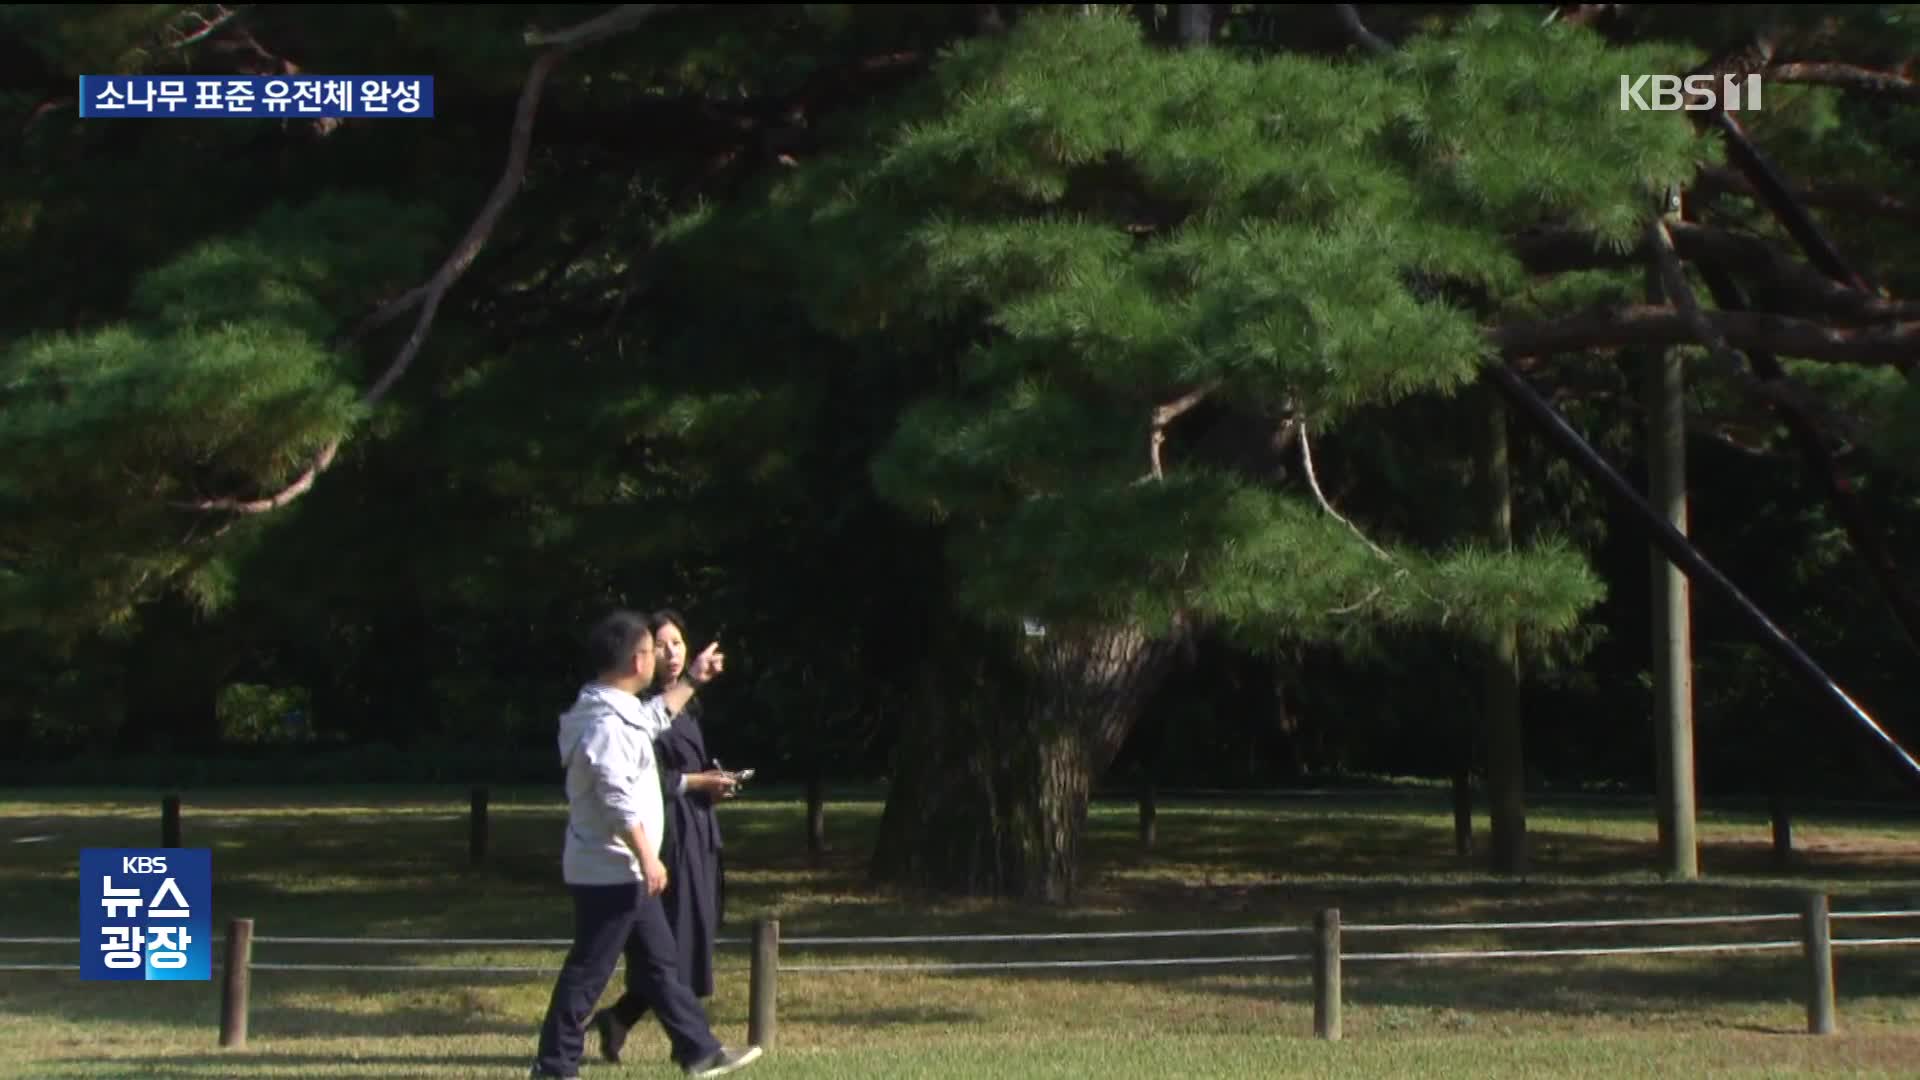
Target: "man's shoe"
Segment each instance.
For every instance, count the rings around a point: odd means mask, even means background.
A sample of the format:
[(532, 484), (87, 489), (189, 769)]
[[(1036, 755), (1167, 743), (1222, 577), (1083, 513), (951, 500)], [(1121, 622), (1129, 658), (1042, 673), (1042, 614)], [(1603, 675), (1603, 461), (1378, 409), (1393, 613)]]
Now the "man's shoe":
[(762, 1055), (762, 1048), (758, 1046), (750, 1046), (744, 1050), (734, 1051), (723, 1047), (712, 1056), (700, 1062), (686, 1066), (685, 1072), (692, 1077), (714, 1077), (732, 1072), (749, 1064)]
[(619, 1021), (610, 1010), (601, 1010), (592, 1017), (589, 1024), (598, 1034), (602, 1059), (610, 1063), (619, 1063), (621, 1051), (631, 1029)]
[(566, 1075), (545, 1071), (536, 1063), (529, 1072), (530, 1080), (581, 1080), (577, 1073)]

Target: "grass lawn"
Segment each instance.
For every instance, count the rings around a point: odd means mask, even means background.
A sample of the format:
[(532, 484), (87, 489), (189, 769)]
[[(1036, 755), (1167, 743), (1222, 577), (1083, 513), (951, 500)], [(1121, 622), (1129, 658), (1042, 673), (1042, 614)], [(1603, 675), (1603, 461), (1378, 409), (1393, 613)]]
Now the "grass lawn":
[[(749, 1077), (1440, 1076), (1912, 1075), (1920, 1061), (1920, 946), (1836, 949), (1840, 1033), (1806, 1036), (1805, 976), (1799, 952), (1530, 959), (1345, 961), (1344, 1040), (1314, 1040), (1309, 972), (1305, 963), (948, 972), (789, 970), (780, 975), (778, 1045)], [(792, 793), (764, 790), (727, 805), (730, 935), (743, 936), (755, 915), (778, 914), (783, 937), (1309, 925), (1317, 908), (1338, 906), (1344, 925), (1793, 911), (1806, 888), (1828, 890), (1834, 910), (1920, 909), (1920, 818), (1797, 818), (1798, 864), (1785, 874), (1771, 870), (1763, 815), (1702, 814), (1702, 882), (1664, 883), (1654, 871), (1650, 807), (1536, 804), (1529, 809), (1534, 871), (1524, 882), (1495, 879), (1455, 855), (1445, 795), (1240, 802), (1161, 801), (1156, 848), (1140, 851), (1131, 804), (1096, 806), (1081, 900), (1067, 911), (879, 892), (860, 876), (880, 803), (858, 799), (829, 805), (830, 855), (810, 861), (801, 842), (804, 806)], [(0, 1076), (41, 1078), (523, 1077), (561, 948), (315, 947), (259, 942), (256, 963), (529, 965), (531, 973), (255, 971), (247, 1048), (218, 1049), (219, 977), (208, 983), (86, 983), (70, 972), (0, 972)], [(186, 793), (183, 843), (213, 848), (216, 931), (234, 916), (253, 917), (257, 936), (561, 938), (570, 916), (557, 873), (563, 809), (553, 789), (493, 791), (491, 856), (484, 869), (467, 866), (465, 793), (459, 790), (308, 790)], [(0, 936), (76, 936), (78, 848), (157, 844), (159, 792), (40, 790), (0, 803)], [(1290, 932), (1240, 937), (868, 946), (784, 946), (781, 963), (794, 966), (1269, 955), (1306, 951), (1305, 937)], [(1796, 940), (1797, 924), (1346, 934), (1346, 952)], [(708, 1007), (723, 1040), (744, 1040), (747, 1004), (746, 951), (723, 947), (719, 991)], [(671, 1075), (658, 1025), (637, 1030), (624, 1066), (587, 1064), (585, 1075)], [(1835, 937), (1920, 937), (1920, 919), (1837, 923)], [(75, 945), (0, 946), (0, 963), (76, 963)]]

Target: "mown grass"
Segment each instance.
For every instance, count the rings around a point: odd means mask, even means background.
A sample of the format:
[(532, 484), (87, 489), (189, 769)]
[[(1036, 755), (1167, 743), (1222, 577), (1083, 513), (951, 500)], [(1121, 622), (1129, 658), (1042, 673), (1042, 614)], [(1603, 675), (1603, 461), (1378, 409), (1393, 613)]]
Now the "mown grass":
[[(1310, 980), (1305, 963), (945, 973), (790, 971), (781, 975), (778, 1047), (753, 1076), (883, 1076), (1650, 1075), (1910, 1074), (1920, 1055), (1920, 947), (1839, 951), (1840, 1035), (1805, 1036), (1805, 975), (1797, 952), (1583, 958), (1346, 962), (1344, 1041), (1313, 1040)], [(1836, 911), (1920, 907), (1920, 820), (1826, 817), (1796, 820), (1797, 865), (1774, 871), (1762, 815), (1703, 814), (1703, 881), (1669, 884), (1652, 870), (1654, 830), (1645, 805), (1532, 806), (1533, 870), (1524, 881), (1499, 880), (1454, 855), (1450, 814), (1441, 796), (1162, 802), (1156, 848), (1140, 851), (1130, 804), (1095, 807), (1080, 901), (1064, 911), (872, 889), (861, 873), (880, 805), (868, 798), (829, 805), (830, 854), (811, 860), (801, 844), (802, 804), (788, 792), (762, 791), (727, 806), (730, 935), (761, 913), (779, 915), (783, 938), (999, 931), (1274, 926), (1275, 935), (1186, 939), (783, 948), (782, 964), (801, 966), (961, 961), (1213, 957), (1299, 953), (1315, 909), (1337, 906), (1346, 924), (1795, 911), (1805, 889), (1827, 890)], [(551, 975), (260, 971), (254, 975), (248, 1048), (217, 1049), (218, 984), (94, 984), (68, 973), (0, 972), (0, 1075), (57, 1078), (471, 1077), (524, 1075)], [(293, 793), (188, 792), (182, 840), (214, 850), (216, 927), (246, 915), (261, 936), (561, 938), (569, 932), (568, 907), (556, 876), (563, 807), (550, 789), (494, 790), (489, 862), (468, 866), (464, 791), (341, 788)], [(84, 846), (144, 846), (157, 842), (159, 792), (42, 791), (0, 805), (0, 936), (76, 935), (77, 851)], [(1347, 934), (1348, 952), (1795, 939), (1797, 925)], [(261, 942), (256, 962), (551, 965), (560, 949), (295, 946)], [(745, 1037), (746, 951), (727, 946), (711, 1015), (723, 1039)], [(588, 1065), (589, 1075), (666, 1073), (664, 1037), (643, 1028), (624, 1067)], [(74, 963), (74, 946), (1, 946), (0, 962)], [(1836, 936), (1920, 936), (1920, 921), (1840, 924)]]

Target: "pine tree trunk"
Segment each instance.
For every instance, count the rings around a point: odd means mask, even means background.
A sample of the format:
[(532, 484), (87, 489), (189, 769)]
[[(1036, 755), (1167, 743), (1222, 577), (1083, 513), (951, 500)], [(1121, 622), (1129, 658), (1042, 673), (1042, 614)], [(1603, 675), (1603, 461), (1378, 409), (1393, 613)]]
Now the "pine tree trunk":
[(1055, 628), (1029, 654), (1023, 671), (1000, 663), (973, 668), (959, 684), (923, 693), (925, 705), (901, 742), (871, 872), (877, 880), (891, 884), (1055, 903), (1071, 903), (1079, 881), (1079, 862), (1092, 782), (1108, 767), (1139, 715), (1145, 700), (1170, 669), (1178, 639), (1153, 640), (1129, 628), (1104, 627), (1078, 632)]

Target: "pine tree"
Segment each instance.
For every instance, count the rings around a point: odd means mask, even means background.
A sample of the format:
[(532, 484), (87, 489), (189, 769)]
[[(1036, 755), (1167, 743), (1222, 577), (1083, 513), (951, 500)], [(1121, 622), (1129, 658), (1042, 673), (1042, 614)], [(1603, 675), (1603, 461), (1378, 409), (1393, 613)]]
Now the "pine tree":
[[(1395, 404), (1460, 392), (1493, 353), (1477, 312), (1442, 297), (1466, 288), (1493, 309), (1539, 302), (1504, 235), (1529, 225), (1558, 225), (1631, 247), (1661, 185), (1688, 176), (1694, 146), (1687, 132), (1656, 117), (1612, 111), (1613, 73), (1660, 63), (1660, 51), (1610, 50), (1593, 34), (1493, 10), (1413, 43), (1390, 63), (1356, 64), (1299, 55), (1240, 56), (1223, 49), (1158, 49), (1129, 18), (1028, 13), (1004, 39), (967, 41), (944, 57), (927, 95), (877, 123), (873, 154), (849, 156), (792, 181), (744, 228), (804, 237), (823, 257), (792, 251), (820, 286), (807, 294), (823, 324), (891, 332), (905, 320), (929, 320), (967, 345), (947, 385), (910, 408), (874, 468), (874, 483), (901, 508), (950, 524), (950, 563), (961, 608), (1025, 653), (1025, 677), (1002, 672), (994, 681), (1032, 687), (1020, 724), (937, 738), (967, 753), (1004, 756), (995, 778), (1020, 805), (983, 819), (960, 807), (950, 827), (1000, 839), (927, 841), (938, 805), (907, 813), (926, 863), (891, 868), (908, 876), (976, 875), (975, 885), (1050, 898), (1070, 896), (1089, 787), (1123, 740), (1139, 704), (1197, 625), (1254, 650), (1298, 640), (1358, 646), (1387, 628), (1438, 627), (1484, 638), (1512, 625), (1535, 637), (1565, 632), (1599, 596), (1599, 585), (1569, 544), (1548, 535), (1504, 551), (1465, 534), (1418, 546), (1341, 514), (1310, 467), (1312, 450), (1355, 426), (1392, 423)], [(902, 757), (904, 797), (937, 801), (965, 767), (915, 751)], [(1271, 438), (1293, 441), (1301, 468), (1282, 486), (1257, 473)], [(942, 856), (978, 848), (994, 855), (968, 868)], [(912, 363), (923, 334), (908, 334), (899, 363)], [(994, 695), (989, 710), (1022, 709), (1018, 699)]]
[[(1395, 505), (1433, 507), (1446, 493), (1381, 483), (1363, 453), (1329, 484), (1308, 465), (1366, 441), (1418, 445), (1455, 464), (1456, 503), (1471, 506), (1472, 441), (1438, 439), (1409, 423), (1422, 401), (1453, 402), (1491, 360), (1693, 339), (1693, 323), (1640, 308), (1650, 225), (1670, 188), (1731, 171), (1719, 142), (1700, 138), (1683, 115), (1621, 111), (1618, 76), (1689, 70), (1750, 24), (1755, 12), (1654, 15), (1652, 27), (1508, 6), (1437, 18), (1388, 8), (1398, 46), (1362, 30), (1366, 60), (1271, 50), (1255, 16), (1232, 23), (1213, 49), (1162, 48), (1114, 9), (1023, 13), (1006, 36), (969, 41), (946, 54), (924, 93), (877, 111), (842, 137), (875, 148), (812, 163), (758, 205), (692, 219), (681, 239), (694, 273), (792, 291), (825, 328), (886, 343), (902, 363), (950, 372), (906, 414), (872, 473), (894, 504), (947, 526), (954, 594), (989, 637), (956, 631), (953, 647), (1011, 650), (1023, 665), (970, 667), (926, 691), (930, 720), (906, 749), (878, 867), (883, 875), (1055, 898), (1071, 894), (1085, 793), (1125, 735), (1139, 701), (1198, 628), (1259, 651), (1302, 639), (1358, 652), (1387, 632), (1428, 627), (1486, 642), (1516, 629), (1532, 651), (1568, 632), (1601, 592), (1567, 537), (1535, 531), (1510, 551), (1484, 542), (1475, 514), (1436, 510), (1452, 529), (1409, 527)], [(1745, 322), (1709, 315), (1743, 349), (1773, 348), (1828, 380), (1874, 376), (1833, 362), (1897, 354), (1897, 334)], [(1682, 257), (1706, 266), (1726, 257), (1725, 234), (1679, 229)], [(1834, 23), (1787, 14), (1779, 33), (1831, 33)], [(1744, 386), (1702, 381), (1720, 407)], [(1855, 43), (1885, 12), (1853, 12)], [(1891, 409), (1904, 391), (1881, 381), (1872, 399)], [(1325, 496), (1354, 483), (1360, 498)]]

